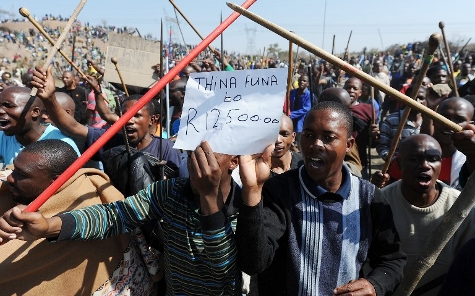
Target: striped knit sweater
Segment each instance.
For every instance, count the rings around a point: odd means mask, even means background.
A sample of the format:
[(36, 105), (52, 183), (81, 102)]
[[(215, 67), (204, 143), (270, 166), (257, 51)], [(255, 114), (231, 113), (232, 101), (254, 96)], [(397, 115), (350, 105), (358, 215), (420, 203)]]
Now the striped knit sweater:
[[(265, 183), (263, 191), (263, 202), (254, 207), (241, 206), (237, 228), (237, 236), (239, 260), (242, 271), (251, 274), (259, 273), (259, 293), (263, 295), (333, 295), (333, 289), (352, 280), (364, 277), (373, 285), (378, 295), (393, 291), (401, 279), (405, 259), (393, 221), (390, 207), (383, 202), (383, 195), (372, 184), (352, 175), (343, 166), (343, 181), (339, 190), (335, 193), (327, 192), (310, 180), (303, 166), (299, 169), (292, 170), (270, 179)], [(372, 271), (367, 275), (362, 274), (362, 267), (368, 258)]]
[(208, 216), (200, 215), (198, 206), (195, 202), (188, 179), (179, 178), (154, 183), (134, 195), (129, 197), (123, 201), (107, 204), (94, 206), (66, 213), (60, 216), (63, 221), (63, 227), (58, 240), (71, 239), (81, 240), (88, 239), (101, 239), (131, 231), (146, 221), (159, 218), (163, 218), (165, 275), (167, 286), (167, 295), (241, 295), (241, 274), (237, 266), (237, 251), (231, 222), (235, 220), (238, 207), (234, 205), (236, 195), (239, 199), (238, 187), (234, 186), (227, 200), (225, 209), (215, 214)]

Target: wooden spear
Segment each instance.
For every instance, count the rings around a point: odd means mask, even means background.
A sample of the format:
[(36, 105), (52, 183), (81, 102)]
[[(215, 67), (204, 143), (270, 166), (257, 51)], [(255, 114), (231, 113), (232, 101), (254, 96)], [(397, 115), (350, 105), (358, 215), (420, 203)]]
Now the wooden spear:
[[(220, 55), (221, 70), (223, 71), (225, 70), (224, 59), (225, 59), (224, 54), (224, 45), (223, 34), (221, 34), (220, 37), (220, 43), (221, 57)], [(220, 19), (220, 23), (222, 23), (222, 13), (221, 11)]]
[(304, 39), (277, 25), (255, 14), (232, 3), (226, 3), (229, 7), (255, 22), (267, 28), (282, 37), (300, 46), (310, 52), (339, 67), (354, 76), (359, 78), (369, 84), (409, 106), (423, 113), (450, 129), (457, 132), (461, 131), (462, 127), (444, 117), (427, 107), (405, 95), (394, 89), (380, 82), (369, 75), (323, 50)]
[(332, 49), (331, 54), (333, 55), (334, 54), (335, 42), (335, 35), (333, 35)]
[[(292, 41), (289, 41), (288, 65), (288, 77), (287, 81), (286, 100), (286, 108), (285, 112), (287, 116), (290, 116), (291, 111), (290, 110), (290, 91), (292, 87), (293, 79), (293, 56), (292, 49), (293, 45)], [(294, 33), (291, 30), (290, 33)]]
[[(200, 39), (204, 40), (203, 36), (201, 35), (191, 22), (184, 14), (174, 2), (173, 0), (169, 0), (169, 1), (173, 6), (179, 13), (183, 18), (195, 32), (200, 38)], [(215, 53), (215, 49), (210, 45), (208, 45), (208, 49), (209, 48), (211, 52)]]
[(443, 38), (444, 44), (446, 51), (447, 55), (447, 59), (446, 60), (450, 70), (450, 79), (452, 83), (454, 90), (455, 96), (457, 97), (459, 96), (456, 82), (453, 69), (452, 59), (448, 42), (446, 38), (444, 27), (445, 27), (443, 20), (440, 22), (439, 23), (439, 28), (441, 29)]
[[(49, 50), (47, 58), (45, 62), (42, 67), (43, 72), (44, 70), (45, 72), (53, 60), (55, 54), (59, 51), (62, 44), (69, 32), (69, 31), (80, 12), (88, 0), (81, 0), (80, 2), (69, 19), (63, 30), (56, 42), (54, 46)], [(30, 12), (27, 9), (23, 7), (19, 9), (20, 14), (25, 14)], [(30, 96), (36, 96), (37, 88), (32, 88)]]
[[(422, 67), (416, 81), (415, 81), (412, 93), (411, 94), (412, 99), (416, 100), (421, 86), (424, 78), (431, 63), (434, 57), (433, 55), (435, 51), (439, 45), (442, 37), (439, 33), (434, 33), (429, 38), (427, 55), (425, 56)], [(403, 114), (400, 120), (398, 128), (393, 138), (391, 146), (389, 152), (382, 170), (382, 174), (385, 174), (388, 170), (393, 156), (396, 150), (404, 127), (411, 111), (411, 107), (406, 106)]]

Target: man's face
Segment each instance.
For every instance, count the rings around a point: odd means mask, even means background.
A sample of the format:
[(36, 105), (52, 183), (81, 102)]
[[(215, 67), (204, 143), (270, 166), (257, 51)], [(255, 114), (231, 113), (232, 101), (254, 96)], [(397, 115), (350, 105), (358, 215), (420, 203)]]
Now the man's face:
[[(149, 128), (152, 123), (152, 119), (146, 107), (141, 109), (126, 123), (125, 128), (127, 137), (131, 146), (136, 147), (149, 133)], [(137, 101), (127, 101), (123, 104), (122, 109), (123, 113), (126, 113)]]
[(369, 97), (371, 94), (370, 90), (370, 86), (365, 84), (365, 85), (362, 86), (362, 88), (361, 93), (364, 98), (369, 98)]
[(431, 82), (434, 84), (446, 84), (447, 82), (447, 72), (444, 70), (440, 70), (436, 72), (430, 77)]
[(308, 84), (308, 77), (305, 75), (301, 75), (298, 80), (298, 84), (300, 89), (305, 90), (303, 89), (307, 88)]
[(75, 80), (74, 76), (69, 72), (65, 72), (64, 74), (63, 72), (62, 80), (65, 86), (68, 87), (72, 86), (74, 84)]
[(13, 88), (9, 88), (4, 91), (0, 93), (0, 130), (4, 131), (5, 135), (9, 136), (21, 133), (24, 129), (25, 125), (29, 118), (26, 113), (28, 112), (23, 113), (26, 104), (24, 94), (14, 91)]
[(462, 61), (458, 60), (460, 61), (455, 62), (453, 65), (454, 71), (457, 71), (461, 69)]
[(466, 61), (467, 63), (472, 64), (473, 58), (470, 54), (468, 57), (467, 55)]
[(402, 169), (402, 180), (403, 186), (406, 186), (414, 191), (423, 193), (434, 189), (441, 170), (441, 150), (437, 142), (431, 139), (432, 140), (415, 141), (406, 147), (407, 149), (402, 149), (400, 153), (400, 165)]
[(292, 144), (292, 143), (295, 139), (295, 133), (293, 130), (292, 121), (288, 118), (283, 118), (282, 120), (278, 137), (275, 143), (275, 147), (273, 152), (272, 153), (272, 157), (279, 158), (285, 155), (289, 150)]
[(378, 73), (382, 71), (383, 67), (383, 64), (382, 63), (378, 61), (379, 62), (375, 62), (373, 65), (373, 71), (374, 73)]
[(471, 65), (469, 63), (465, 63), (462, 65), (461, 72), (462, 74), (466, 76), (471, 72)]
[(189, 67), (185, 67), (182, 71), (182, 78), (186, 79), (187, 80), (188, 80), (190, 75), (192, 72), (193, 68)]
[(417, 69), (416, 65), (413, 63), (409, 63), (411, 64), (408, 64), (407, 68), (405, 72), (406, 72), (406, 76), (411, 77), (413, 77), (414, 76)]
[(170, 105), (173, 106), (180, 108), (183, 106), (184, 102), (184, 95), (183, 88), (176, 87), (168, 89), (170, 93), (169, 95)]
[(354, 104), (361, 95), (362, 93), (362, 84), (360, 80), (359, 79), (355, 79), (349, 78), (351, 79), (348, 79), (344, 86), (344, 89), (349, 93), (351, 100), (351, 104)]
[(15, 201), (21, 204), (28, 204), (32, 201), (39, 195), (54, 181), (53, 177), (43, 171), (44, 169), (40, 163), (44, 163), (39, 159), (41, 156), (26, 152), (20, 152), (16, 159), (14, 161), (14, 170), (7, 178), (12, 196)]
[(306, 170), (311, 178), (320, 185), (324, 185), (326, 180), (329, 180), (341, 174), (342, 164), (346, 153), (350, 150), (354, 143), (354, 139), (348, 136), (348, 132), (347, 128), (342, 120), (342, 116), (337, 112), (330, 110), (309, 111), (305, 120), (300, 143), (302, 153)]
[[(451, 100), (452, 101), (447, 101), (440, 105), (440, 106), (437, 110), (438, 113), (453, 122), (462, 126), (468, 123), (472, 120), (468, 110), (468, 106), (464, 103), (458, 102)], [(453, 144), (452, 136), (451, 138), (452, 132), (447, 127), (434, 120), (433, 124), (434, 126), (434, 130), (433, 137), (439, 142), (442, 147)]]

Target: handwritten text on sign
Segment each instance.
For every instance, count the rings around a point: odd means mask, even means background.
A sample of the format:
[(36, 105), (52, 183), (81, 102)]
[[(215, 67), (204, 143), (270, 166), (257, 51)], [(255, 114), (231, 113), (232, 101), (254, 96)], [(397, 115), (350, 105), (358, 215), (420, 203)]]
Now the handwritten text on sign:
[(208, 141), (215, 152), (237, 155), (260, 153), (270, 144), (274, 143), (277, 138), (282, 114), (286, 88), (287, 72), (285, 68), (275, 69), (192, 73), (187, 84), (183, 110), (180, 121), (180, 127), (174, 148), (189, 150), (194, 150), (202, 140)]

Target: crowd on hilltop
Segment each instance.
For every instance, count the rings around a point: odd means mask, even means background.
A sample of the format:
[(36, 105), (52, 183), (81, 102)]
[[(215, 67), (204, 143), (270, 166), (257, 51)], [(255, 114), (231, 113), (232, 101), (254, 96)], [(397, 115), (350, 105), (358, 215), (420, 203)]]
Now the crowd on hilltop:
[[(0, 171), (0, 285), (5, 295), (337, 295), (393, 295), (403, 280), (413, 279), (414, 265), (436, 228), (449, 221), (444, 216), (474, 179), (469, 177), (475, 170), (475, 52), (463, 51), (452, 55), (453, 68), (446, 62), (440, 49), (433, 55), (425, 55), (420, 45), (409, 44), (389, 52), (343, 56), (348, 63), (386, 86), (377, 88), (327, 61), (315, 57), (299, 58), (293, 63), (286, 96), (282, 100), (278, 134), (269, 135), (276, 140), (261, 153), (252, 155), (229, 155), (215, 152), (209, 141), (202, 141), (194, 150), (184, 151), (173, 148), (183, 119), (188, 81), (192, 73), (288, 68), (290, 63), (275, 56), (250, 56), (232, 52), (206, 49), (192, 62), (183, 66), (183, 58), (194, 46), (164, 42), (163, 53), (169, 56), (168, 66), (154, 60), (149, 73), (159, 81), (165, 68), (184, 66), (162, 92), (147, 102), (93, 156), (85, 152), (98, 142), (123, 115), (133, 109), (151, 88), (105, 81), (105, 54), (97, 43), (107, 43), (109, 33), (133, 34), (135, 29), (75, 22), (67, 41), (68, 48), (80, 37), (83, 41), (74, 51), (75, 63), (85, 74), (74, 73), (59, 57), (45, 70), (38, 67), (48, 48), (43, 37), (34, 29), (24, 32), (0, 31), (0, 46), (7, 45), (14, 53), (21, 47), (31, 53), (31, 58), (15, 54), (12, 60), (3, 60), (0, 72), (0, 162), (5, 169)], [(475, 287), (475, 209), (468, 209), (465, 219), (418, 283), (413, 295), (472, 295)], [(23, 210), (54, 182), (85, 153), (91, 159), (62, 185), (45, 204), (31, 212)], [(408, 110), (403, 102), (384, 88), (408, 95), (431, 111)], [(374, 157), (388, 163), (388, 171), (370, 169)], [(460, 127), (455, 131), (439, 120), (434, 120), (435, 113)], [(44, 28), (54, 38), (61, 34), (62, 28)], [(47, 14), (43, 20), (61, 19)], [(259, 137), (250, 128), (249, 137)], [(164, 112), (166, 99), (171, 108)]]

